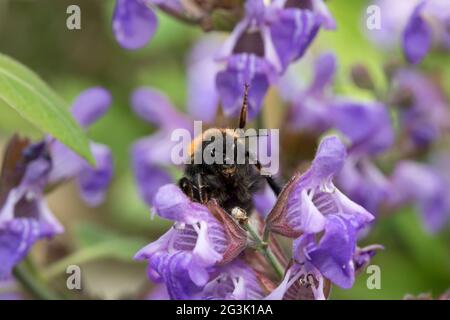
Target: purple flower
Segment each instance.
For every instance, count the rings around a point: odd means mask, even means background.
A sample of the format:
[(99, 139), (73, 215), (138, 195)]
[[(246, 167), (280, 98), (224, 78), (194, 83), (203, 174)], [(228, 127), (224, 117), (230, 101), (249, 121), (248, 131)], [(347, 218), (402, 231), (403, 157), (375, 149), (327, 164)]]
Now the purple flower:
[(403, 32), (402, 45), (407, 60), (411, 63), (415, 64), (420, 62), (426, 55), (431, 47), (433, 39), (445, 47), (450, 49), (450, 32), (448, 27), (450, 22), (450, 2), (443, 0), (430, 0), (426, 1), (420, 1), (415, 8), (410, 17)]
[(429, 50), (431, 43), (431, 32), (430, 28), (427, 23), (423, 18), (421, 14), (426, 3), (425, 1), (422, 1), (414, 10), (409, 20), (403, 33), (402, 45), (403, 47), (404, 53), (408, 61), (414, 64), (418, 63), (422, 60)]
[(415, 64), (420, 62), (427, 54), (434, 43), (438, 46), (448, 50), (450, 47), (450, 34), (448, 30), (448, 25), (450, 17), (450, 5), (448, 1), (444, 0), (398, 0), (394, 1), (384, 0), (379, 0), (374, 3), (379, 7), (382, 14), (381, 28), (367, 31), (370, 38), (383, 47), (389, 49), (395, 48), (395, 45), (401, 41), (401, 45), (406, 58), (409, 62)]
[[(193, 202), (176, 186), (171, 184), (161, 187), (155, 196), (153, 203), (155, 212), (162, 217), (174, 221), (173, 227), (156, 241), (141, 249), (136, 255), (136, 259), (147, 260), (149, 264), (148, 273), (151, 280), (158, 282), (164, 281), (171, 299), (192, 299), (200, 295), (217, 271), (218, 264), (224, 264), (233, 261), (245, 246), (246, 238), (244, 229), (240, 231), (242, 238), (231, 239), (229, 231), (220, 219), (231, 219), (221, 208), (213, 204), (209, 208), (201, 204)], [(218, 210), (222, 212), (218, 218)]]
[(263, 291), (260, 283), (254, 270), (245, 263), (238, 259), (218, 269), (217, 274), (204, 288), (201, 295), (201, 299), (214, 300), (260, 300), (263, 296)]
[(268, 295), (263, 299), (268, 300), (325, 300), (328, 296), (330, 292), (330, 282), (321, 275), (319, 271), (310, 264), (305, 262), (300, 263), (295, 263), (287, 270), (281, 283)]
[(50, 211), (43, 196), (44, 188), (48, 181), (48, 176), (51, 169), (51, 163), (45, 143), (30, 145), (27, 141), (14, 137), (11, 141), (6, 151), (1, 177), (0, 220), (0, 280), (8, 278), (13, 267), (23, 259), (33, 244), (40, 239), (51, 237), (56, 234), (63, 232), (63, 228)]
[[(90, 142), (90, 148), (96, 162), (94, 167), (89, 164), (83, 159), (57, 140), (51, 137), (47, 137), (47, 142), (53, 166), (49, 176), (49, 183), (56, 183), (74, 178), (77, 180), (81, 196), (85, 203), (91, 206), (96, 206), (103, 202), (106, 190), (111, 181), (113, 173), (113, 165), (112, 156), (109, 148), (101, 144)], [(111, 101), (111, 96), (109, 92), (103, 88), (99, 87), (95, 87), (86, 90), (78, 96), (72, 106), (71, 112), (75, 119), (82, 127), (86, 129), (104, 115), (109, 108)]]
[[(2, 175), (0, 202), (0, 257), (2, 262), (0, 266), (0, 278), (8, 277), (13, 267), (22, 260), (35, 242), (43, 238), (49, 238), (56, 234), (63, 232), (63, 228), (53, 215), (48, 207), (44, 198), (44, 191), (47, 186), (56, 184), (74, 178), (78, 180), (80, 192), (83, 199), (88, 205), (96, 205), (103, 201), (105, 189), (110, 183), (112, 175), (112, 158), (108, 148), (99, 144), (91, 143), (91, 150), (96, 161), (96, 167), (90, 166), (86, 161), (52, 137), (48, 137), (41, 142), (30, 145), (28, 141), (15, 138), (11, 141), (6, 153)], [(84, 92), (77, 98), (72, 107), (72, 114), (81, 126), (85, 128), (94, 122), (105, 113), (111, 102), (111, 98), (108, 92), (101, 88), (92, 88)]]
[(352, 223), (353, 227), (358, 230), (373, 220), (373, 216), (362, 207), (349, 199), (335, 187), (332, 181), (342, 168), (346, 157), (346, 148), (336, 136), (328, 136), (321, 141), (315, 158), (309, 170), (302, 175), (296, 174), (284, 188), (277, 203), (267, 219), (267, 223), (272, 231), (290, 237), (297, 237), (303, 233), (318, 233), (324, 230), (329, 215), (337, 215)]
[(168, 183), (172, 182), (172, 178), (165, 168), (172, 164), (171, 157), (171, 150), (175, 143), (171, 138), (171, 134), (173, 129), (183, 128), (192, 131), (192, 127), (187, 118), (178, 113), (167, 97), (160, 92), (156, 90), (148, 88), (139, 88), (132, 95), (131, 102), (134, 112), (140, 117), (146, 121), (159, 127), (159, 131), (152, 135), (139, 140), (132, 146), (132, 159), (134, 176), (142, 199), (150, 206), (152, 205), (154, 196), (160, 187)]
[(390, 0), (377, 0), (373, 3), (378, 6), (382, 15), (381, 28), (363, 28), (371, 40), (372, 40), (378, 45), (386, 49), (391, 49), (397, 47), (401, 36), (401, 34), (405, 27), (412, 13), (420, 0), (398, 0), (394, 1)]
[(137, 49), (143, 47), (153, 36), (157, 26), (157, 18), (153, 10), (148, 7), (144, 1), (136, 0), (117, 0), (114, 12), (112, 27), (117, 41), (123, 48), (130, 49)]
[(366, 266), (368, 266), (372, 258), (376, 255), (377, 251), (384, 250), (384, 247), (380, 245), (376, 244), (372, 245), (370, 245), (363, 248), (356, 247), (355, 254), (354, 253), (353, 259), (355, 271), (356, 273), (361, 272), (365, 269)]
[(153, 36), (156, 30), (158, 22), (156, 15), (149, 6), (149, 5), (159, 1), (147, 0), (116, 0), (112, 24), (113, 31), (116, 39), (123, 48), (132, 50), (140, 48), (146, 45)]
[(333, 121), (333, 127), (345, 135), (350, 140), (349, 153), (356, 155), (376, 155), (386, 150), (394, 144), (394, 132), (388, 111), (384, 105), (377, 103), (364, 103), (353, 101), (341, 100), (334, 103), (332, 107)]
[(377, 214), (381, 204), (386, 200), (389, 194), (391, 187), (388, 179), (373, 162), (371, 158), (367, 156), (354, 156), (350, 154), (337, 178), (337, 184), (350, 198), (372, 213)]
[(388, 180), (373, 162), (373, 157), (385, 151), (393, 145), (394, 141), (394, 132), (389, 115), (385, 106), (377, 103), (367, 104), (346, 101), (342, 101), (333, 105), (334, 127), (345, 135), (350, 143), (348, 150), (349, 156), (337, 178), (337, 182), (340, 188), (355, 201), (371, 212), (376, 214), (381, 203), (388, 195), (390, 188)]
[(228, 116), (236, 116), (240, 110), (244, 94), (244, 88), (245, 84), (250, 84), (248, 96), (248, 113), (249, 119), (253, 119), (259, 112), (262, 104), (263, 99), (270, 85), (275, 80), (275, 71), (272, 66), (265, 60), (253, 54), (244, 53), (235, 54), (227, 59), (227, 66), (225, 70), (218, 73), (216, 79), (217, 88), (222, 100), (224, 111)]
[(225, 44), (219, 58), (227, 63), (224, 71), (218, 73), (216, 80), (217, 87), (222, 100), (225, 113), (234, 116), (238, 114), (244, 91), (244, 83), (250, 84), (249, 95), (249, 117), (253, 118), (258, 114), (264, 97), (270, 84), (274, 82), (278, 75), (284, 72), (288, 65), (301, 57), (315, 36), (321, 24), (332, 28), (332, 19), (321, 0), (308, 1), (305, 7), (301, 7), (303, 3), (294, 1), (292, 6), (285, 1), (276, 1), (266, 7), (262, 0), (249, 0), (245, 3), (246, 13), (244, 19), (237, 24), (232, 34)]
[(264, 187), (261, 191), (257, 192), (253, 195), (253, 202), (256, 210), (264, 219), (269, 213), (273, 207), (276, 202), (277, 198), (275, 194), (268, 184), (264, 186)]
[(188, 58), (188, 68), (187, 72), (188, 80), (188, 98), (187, 105), (190, 115), (197, 120), (212, 122), (215, 118), (219, 102), (219, 97), (215, 82), (215, 77), (220, 67), (215, 60), (218, 51), (222, 43), (219, 37), (212, 35), (207, 35), (199, 40), (194, 46), (191, 51)]
[(421, 215), (426, 229), (430, 232), (436, 232), (443, 228), (450, 216), (450, 201), (448, 197), (450, 190), (450, 184), (445, 180), (440, 172), (429, 165), (408, 161), (402, 161), (396, 167), (391, 178), (391, 195), (389, 199), (391, 205), (398, 206), (404, 205), (410, 203), (415, 204)]
[(327, 221), (324, 234), (317, 243), (313, 234), (304, 234), (294, 241), (294, 262), (291, 267), (287, 270), (283, 280), (278, 287), (269, 294), (265, 299), (272, 300), (309, 300), (311, 299), (322, 300), (326, 299), (330, 293), (330, 281), (343, 288), (351, 288), (354, 282), (355, 274), (362, 271), (370, 262), (371, 258), (377, 253), (375, 252), (384, 248), (378, 245), (373, 245), (363, 248), (356, 247), (356, 239), (355, 230), (351, 224), (345, 219), (336, 215), (331, 215)]
[[(277, 203), (266, 221), (271, 231), (290, 237), (297, 238), (294, 242), (294, 257), (298, 264), (297, 277), (310, 273), (312, 274), (318, 291), (314, 294), (315, 298), (322, 298), (323, 284), (321, 277), (328, 279), (335, 284), (347, 289), (353, 285), (355, 269), (353, 261), (356, 245), (356, 234), (365, 227), (373, 220), (373, 216), (362, 207), (348, 198), (335, 187), (332, 180), (340, 171), (346, 158), (346, 151), (344, 146), (337, 137), (330, 136), (323, 139), (319, 146), (316, 156), (309, 170), (302, 175), (295, 175), (284, 188), (280, 195)], [(318, 235), (322, 234), (320, 240), (316, 240)]]
[(275, 0), (272, 6), (269, 19), (270, 23), (270, 30), (273, 44), (281, 62), (283, 69), (286, 69), (288, 65), (303, 56), (305, 51), (315, 37), (321, 25), (328, 29), (335, 29), (335, 23), (325, 4), (322, 0), (310, 0), (306, 1), (298, 0), (291, 1), (283, 0)]
[(292, 75), (287, 73), (280, 87), (282, 94), (290, 104), (290, 108), (287, 119), (288, 125), (294, 129), (320, 134), (331, 128), (333, 121), (333, 116), (331, 106), (335, 97), (328, 92), (333, 80), (336, 69), (336, 59), (334, 55), (330, 53), (324, 53), (319, 56), (314, 63), (313, 80), (306, 88), (302, 89), (297, 86), (293, 89), (293, 84), (298, 82), (298, 74)]
[(421, 74), (411, 70), (404, 69), (397, 72), (394, 78), (394, 87), (396, 91), (396, 95), (403, 98), (398, 103), (401, 127), (415, 146), (427, 146), (442, 135), (443, 131), (450, 129), (450, 116), (447, 103), (443, 95), (437, 86), (429, 79)]
[(338, 215), (331, 214), (327, 218), (323, 235), (317, 243), (313, 235), (304, 235), (304, 239), (297, 239), (294, 245), (294, 255), (296, 255), (297, 261), (306, 261), (318, 269), (323, 276), (342, 288), (351, 288), (353, 284), (355, 275), (355, 269), (353, 261), (353, 257), (356, 247), (356, 230), (350, 221)]

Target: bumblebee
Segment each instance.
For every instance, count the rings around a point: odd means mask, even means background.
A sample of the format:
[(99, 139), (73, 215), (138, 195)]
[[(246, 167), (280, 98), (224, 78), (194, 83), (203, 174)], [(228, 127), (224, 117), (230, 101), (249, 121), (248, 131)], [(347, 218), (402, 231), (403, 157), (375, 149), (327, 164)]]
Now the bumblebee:
[[(278, 195), (281, 189), (272, 177), (261, 174), (261, 165), (251, 153), (244, 137), (238, 134), (236, 129), (210, 128), (194, 139), (189, 149), (190, 162), (185, 167), (184, 175), (179, 181), (179, 185), (182, 191), (194, 201), (204, 204), (213, 198), (229, 215), (235, 211), (249, 213), (253, 208), (252, 195), (263, 188), (266, 180), (274, 191)], [(248, 99), (248, 85), (245, 84), (244, 96), (239, 119), (238, 129), (244, 129), (247, 121)], [(204, 163), (196, 164), (193, 158), (204, 155), (205, 149), (215, 159), (221, 160), (208, 164)], [(212, 144), (218, 135), (223, 143), (223, 148), (211, 148)], [(245, 154), (244, 161), (237, 161), (238, 150), (244, 150)], [(230, 153), (223, 150), (233, 150), (230, 160)]]

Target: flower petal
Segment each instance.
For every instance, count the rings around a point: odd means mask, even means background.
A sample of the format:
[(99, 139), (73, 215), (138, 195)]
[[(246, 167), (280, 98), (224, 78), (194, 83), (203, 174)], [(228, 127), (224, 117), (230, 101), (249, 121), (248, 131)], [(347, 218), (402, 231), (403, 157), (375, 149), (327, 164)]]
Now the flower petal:
[(419, 63), (425, 56), (429, 50), (431, 46), (432, 38), (432, 32), (430, 28), (427, 23), (421, 15), (422, 13), (422, 9), (426, 3), (426, 1), (422, 1), (416, 8), (412, 14), (403, 33), (403, 50), (406, 57), (409, 62), (415, 64)]
[(338, 173), (342, 168), (347, 155), (345, 146), (343, 144), (337, 136), (327, 136), (321, 141), (310, 169), (312, 174), (315, 181), (319, 181), (326, 182), (327, 179), (329, 179)]
[(314, 78), (309, 90), (315, 92), (319, 92), (324, 90), (326, 86), (331, 84), (333, 80), (336, 70), (336, 64), (337, 64), (335, 55), (331, 53), (323, 53), (317, 58), (315, 62), (314, 73)]
[(308, 261), (314, 265), (323, 275), (337, 285), (343, 288), (348, 288), (352, 287), (354, 280), (354, 266), (352, 260), (356, 245), (356, 236), (355, 231), (351, 225), (344, 219), (334, 215), (328, 216), (324, 235), (317, 246), (308, 246), (307, 251)]
[(270, 25), (273, 44), (278, 55), (281, 63), (284, 69), (292, 62), (300, 58), (304, 53), (318, 32), (321, 23), (321, 19), (316, 14), (309, 10), (302, 10), (294, 8), (279, 10), (278, 19)]
[(95, 87), (86, 90), (79, 94), (72, 105), (71, 112), (79, 124), (83, 127), (88, 127), (102, 117), (109, 108), (111, 104), (112, 100), (111, 94), (105, 89), (101, 87)]
[(165, 94), (155, 89), (143, 87), (134, 91), (131, 98), (131, 103), (133, 110), (139, 117), (148, 122), (161, 127), (172, 128), (184, 128), (187, 124), (187, 120), (176, 111), (176, 109)]
[(392, 145), (394, 141), (394, 131), (390, 121), (390, 117), (385, 106), (381, 104), (366, 104), (350, 101), (342, 101), (335, 104), (333, 108), (335, 127), (346, 135), (350, 139), (352, 144), (350, 148), (352, 153), (356, 152), (375, 155), (383, 151)]
[(195, 45), (190, 54), (188, 61), (188, 100), (187, 104), (189, 113), (194, 119), (208, 122), (212, 122), (215, 118), (219, 102), (219, 98), (215, 83), (215, 77), (219, 69), (219, 65), (214, 59), (221, 42), (217, 36), (206, 36)]
[(156, 29), (158, 23), (156, 15), (144, 2), (137, 0), (117, 0), (114, 12), (112, 28), (117, 41), (123, 48), (132, 50), (140, 48), (146, 45), (148, 41), (152, 38)]
[(156, 194), (154, 198), (153, 205), (158, 215), (169, 220), (190, 224), (195, 224), (201, 221), (210, 219), (210, 214), (207, 208), (199, 203), (193, 202), (183, 193), (179, 187), (173, 184), (168, 184), (161, 187)]
[(228, 116), (238, 116), (242, 105), (245, 84), (249, 84), (248, 105), (248, 113), (249, 119), (252, 119), (259, 113), (263, 99), (275, 74), (273, 68), (267, 61), (252, 54), (247, 54), (244, 53), (231, 56), (228, 60), (226, 69), (218, 73), (216, 79), (216, 85), (221, 98), (224, 111)]
[(96, 161), (96, 166), (94, 167), (87, 165), (84, 168), (80, 173), (78, 177), (79, 188), (82, 199), (90, 206), (96, 206), (103, 202), (105, 196), (105, 192), (111, 181), (113, 173), (113, 162), (110, 149), (104, 145), (93, 143), (91, 145), (91, 150)]

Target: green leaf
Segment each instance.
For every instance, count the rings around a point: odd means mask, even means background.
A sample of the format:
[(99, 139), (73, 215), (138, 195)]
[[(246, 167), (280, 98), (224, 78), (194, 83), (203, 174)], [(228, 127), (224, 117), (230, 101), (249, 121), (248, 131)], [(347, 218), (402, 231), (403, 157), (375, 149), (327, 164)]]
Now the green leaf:
[(20, 63), (5, 55), (0, 54), (0, 101), (17, 111), (21, 116), (40, 130), (51, 135), (84, 158), (93, 165), (95, 162), (89, 148), (88, 140), (85, 134), (72, 117), (68, 111), (67, 104), (58, 96), (53, 92), (47, 84), (32, 71)]

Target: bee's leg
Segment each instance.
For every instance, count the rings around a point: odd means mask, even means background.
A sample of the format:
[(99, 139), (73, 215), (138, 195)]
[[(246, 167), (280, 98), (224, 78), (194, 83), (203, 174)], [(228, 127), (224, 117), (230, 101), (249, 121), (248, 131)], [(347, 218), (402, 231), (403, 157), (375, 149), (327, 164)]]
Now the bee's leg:
[[(277, 197), (281, 192), (281, 190), (282, 188), (272, 176), (266, 175), (264, 177), (275, 194)], [(257, 159), (255, 165), (258, 171), (261, 172), (261, 164)]]
[(277, 197), (281, 192), (281, 190), (282, 188), (273, 177), (269, 176), (265, 176), (265, 178), (271, 188)]
[(249, 84), (245, 83), (244, 91), (244, 95), (243, 102), (240, 114), (239, 124), (238, 128), (240, 129), (244, 129), (246, 125), (247, 120), (248, 102), (248, 94)]
[(197, 174), (196, 177), (197, 189), (199, 197), (200, 202), (204, 204), (209, 200), (208, 194), (206, 190), (206, 186), (203, 183), (202, 177), (201, 174)]
[(184, 177), (179, 180), (178, 184), (181, 189), (191, 200), (195, 200), (194, 196), (194, 192), (193, 190), (195, 187), (191, 181), (188, 178)]

